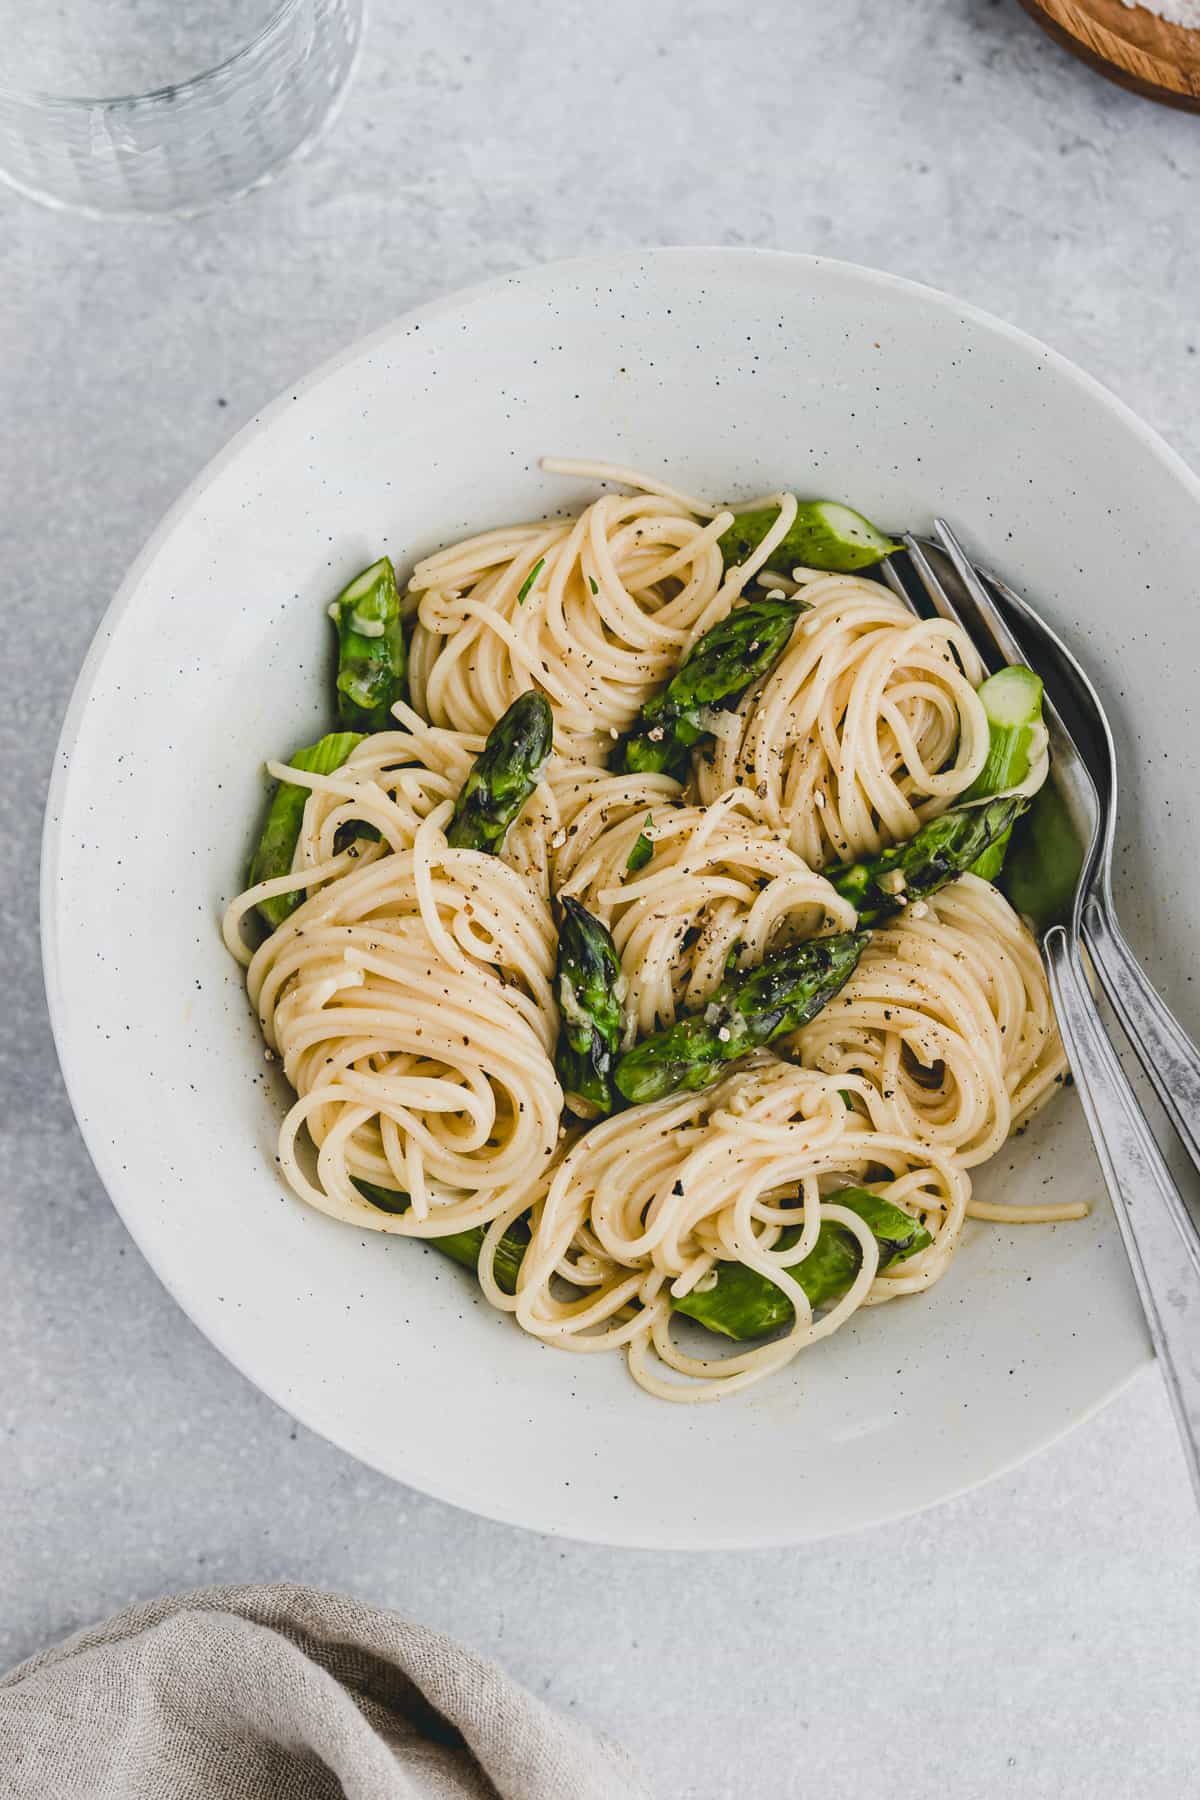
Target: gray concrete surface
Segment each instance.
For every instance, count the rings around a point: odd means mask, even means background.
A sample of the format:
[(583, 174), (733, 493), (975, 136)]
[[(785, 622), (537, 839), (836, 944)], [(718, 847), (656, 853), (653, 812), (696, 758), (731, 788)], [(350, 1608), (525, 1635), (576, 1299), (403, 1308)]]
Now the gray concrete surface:
[(805, 1552), (685, 1559), (579, 1548), (481, 1522), (385, 1482), (296, 1427), (219, 1358), (161, 1290), (106, 1202), (73, 1126), (45, 1020), (38, 955), (36, 872), (44, 787), (62, 709), (95, 623), (121, 575), (166, 505), (232, 431), (290, 378), (412, 303), (526, 262), (607, 246), (708, 241), (803, 248), (859, 259), (943, 285), (1042, 335), (1104, 379), (1200, 463), (1200, 122), (1113, 90), (1058, 52), (1009, 0), (769, 0), (740, 9), (679, 0), (399, 6), (378, 0), (360, 80), (334, 137), (273, 187), (213, 216), (171, 226), (95, 223), (41, 211), (0, 190), (0, 561), (4, 608), (0, 737), (0, 993), (4, 995), (0, 1128), (0, 1667), (135, 1597), (199, 1582), (290, 1576), (340, 1587), (406, 1610), (495, 1654), (538, 1691), (626, 1739), (668, 1800), (820, 1793), (826, 1799), (1031, 1796), (1181, 1800), (1200, 1764), (1200, 1534), (1156, 1373), (1032, 1465), (926, 1517)]

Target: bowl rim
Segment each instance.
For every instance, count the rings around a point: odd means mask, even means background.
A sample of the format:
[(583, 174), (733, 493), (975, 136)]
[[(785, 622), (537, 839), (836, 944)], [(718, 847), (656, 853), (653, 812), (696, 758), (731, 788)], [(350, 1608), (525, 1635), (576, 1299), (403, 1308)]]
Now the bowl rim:
[[(94, 1124), (81, 1118), (68, 1000), (59, 977), (58, 882), (63, 801), (83, 720), (114, 630), (133, 601), (147, 572), (181, 521), (234, 460), (296, 402), (399, 333), (517, 287), (551, 286), (563, 279), (635, 274), (649, 262), (697, 268), (712, 261), (767, 265), (799, 276), (818, 269), (844, 275), (870, 289), (898, 292), (1021, 347), (1111, 412), (1200, 504), (1200, 477), (1171, 445), (1110, 388), (1032, 333), (937, 287), (843, 259), (767, 248), (698, 245), (653, 247), (599, 253), (526, 266), (424, 302), (347, 345), (300, 379), (289, 383), (229, 439), (168, 508), (131, 565), (101, 617), (74, 684), (55, 749), (45, 808), (40, 863), (41, 954), (48, 1012), (62, 1076), (80, 1133), (105, 1192), (140, 1252), (187, 1318), (245, 1378), (290, 1416), (352, 1458), (435, 1499), (503, 1524), (565, 1539), (630, 1549), (679, 1550), (679, 1538), (641, 1526), (619, 1535), (611, 1529), (563, 1529), (419, 1468), (397, 1475), (367, 1452), (342, 1440), (335, 1426), (315, 1421), (303, 1396), (285, 1395), (255, 1372), (219, 1308), (204, 1310), (147, 1248), (137, 1230), (137, 1209), (124, 1194), (135, 1185), (121, 1172), (118, 1155)], [(1132, 1383), (1155, 1358), (1148, 1344), (1144, 1356), (1073, 1416), (998, 1463), (916, 1505), (904, 1502), (844, 1531), (806, 1539), (791, 1531), (729, 1529), (690, 1546), (694, 1550), (784, 1548), (863, 1531), (959, 1497), (1010, 1471), (1087, 1421)]]

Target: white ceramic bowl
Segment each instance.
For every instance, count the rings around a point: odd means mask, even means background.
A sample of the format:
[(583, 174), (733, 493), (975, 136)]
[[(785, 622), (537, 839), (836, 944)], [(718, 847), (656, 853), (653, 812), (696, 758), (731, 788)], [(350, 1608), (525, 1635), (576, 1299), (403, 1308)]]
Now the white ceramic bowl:
[(539, 473), (544, 452), (620, 460), (716, 496), (789, 486), (848, 499), (885, 524), (924, 527), (937, 509), (1075, 641), (1115, 706), (1126, 780), (1121, 906), (1134, 938), (1186, 1016), (1200, 916), (1192, 723), (1200, 627), (1194, 592), (1200, 487), (1174, 455), (1106, 391), (1030, 338), (930, 290), (851, 266), (774, 253), (670, 250), (549, 266), (430, 305), (397, 322), (290, 390), (241, 433), (172, 510), (133, 569), (103, 622), (71, 703), (52, 784), (44, 862), (45, 963), (55, 1032), (73, 1103), (101, 1177), (144, 1253), (188, 1313), (237, 1366), (296, 1417), (390, 1475), (496, 1519), (626, 1545), (714, 1547), (798, 1543), (907, 1512), (975, 1483), (1040, 1447), (1111, 1395), (1150, 1355), (1146, 1336), (1077, 1105), (1065, 1097), (979, 1178), (984, 1196), (1089, 1197), (1096, 1209), (1082, 1225), (971, 1229), (948, 1277), (927, 1296), (872, 1310), (749, 1395), (699, 1409), (671, 1408), (640, 1393), (617, 1358), (577, 1358), (538, 1346), (482, 1303), (469, 1276), (413, 1243), (339, 1227), (288, 1195), (271, 1162), (283, 1096), (217, 932), (223, 902), (237, 886), (263, 795), (261, 763), (316, 734), (326, 718), (327, 601), (352, 571), (386, 548), (399, 565), (462, 534), (581, 500), (586, 490)]

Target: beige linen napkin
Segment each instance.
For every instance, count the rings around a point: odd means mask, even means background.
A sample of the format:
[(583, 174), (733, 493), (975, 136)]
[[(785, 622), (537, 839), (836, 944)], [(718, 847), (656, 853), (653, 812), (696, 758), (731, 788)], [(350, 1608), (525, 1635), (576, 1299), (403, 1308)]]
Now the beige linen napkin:
[(433, 1631), (346, 1597), (291, 1584), (204, 1589), (139, 1605), (40, 1654), (0, 1678), (0, 1794), (11, 1800), (339, 1800), (644, 1800), (649, 1793), (624, 1753), (549, 1710), (490, 1663)]

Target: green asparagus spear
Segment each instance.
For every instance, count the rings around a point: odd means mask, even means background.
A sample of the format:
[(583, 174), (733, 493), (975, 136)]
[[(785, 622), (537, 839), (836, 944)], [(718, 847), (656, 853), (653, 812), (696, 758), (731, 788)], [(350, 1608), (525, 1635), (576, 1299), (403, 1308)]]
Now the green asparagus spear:
[[(796, 566), (839, 572), (852, 572), (870, 565), (902, 547), (881, 534), (864, 516), (845, 505), (829, 501), (801, 502), (794, 522), (769, 559), (772, 567), (787, 571)], [(742, 564), (762, 541), (779, 516), (777, 509), (769, 508), (739, 514), (720, 540), (725, 566)]]
[(825, 873), (838, 892), (858, 910), (860, 927), (873, 925), (915, 900), (927, 898), (976, 864), (981, 856), (1003, 836), (1030, 804), (1028, 797), (1014, 796), (951, 809), (920, 829), (912, 838), (871, 858), (829, 869)]
[[(302, 785), (280, 781), (272, 797), (260, 838), (252, 857), (247, 876), (248, 887), (290, 872), (301, 829), (304, 809), (310, 790)], [(318, 743), (300, 750), (290, 758), (290, 766), (309, 773), (329, 774), (342, 765), (363, 736), (349, 731), (326, 735)], [(275, 930), (304, 900), (304, 890), (296, 889), (259, 901), (256, 911), (269, 932)]]
[(614, 1074), (615, 1087), (631, 1104), (655, 1100), (674, 1092), (699, 1090), (719, 1078), (726, 1063), (807, 1023), (835, 996), (855, 967), (867, 939), (863, 932), (845, 932), (805, 942), (768, 957), (756, 969), (728, 974), (701, 1012), (687, 1016), (670, 1027), (644, 1039), (618, 1059)]
[(709, 706), (735, 704), (747, 688), (767, 673), (789, 641), (803, 603), (795, 599), (759, 600), (741, 605), (700, 638), (669, 684), (647, 702), (635, 723), (613, 749), (609, 766), (619, 772), (666, 773), (682, 780), (686, 777), (691, 748), (709, 735), (702, 724), (702, 711)]
[(446, 834), (450, 846), (499, 853), (508, 830), (536, 786), (540, 771), (552, 749), (553, 720), (549, 703), (542, 694), (531, 688), (517, 698), (491, 729), (460, 793)]
[(611, 1074), (622, 1033), (622, 1002), (625, 985), (617, 953), (607, 928), (569, 895), (561, 900), (561, 922), (557, 948), (556, 989), (560, 1011), (560, 1029), (554, 1064), (569, 1107), (582, 1117), (607, 1116), (613, 1105)]
[[(529, 1231), (521, 1220), (506, 1228), (497, 1246), (492, 1265), (498, 1284), (507, 1294), (515, 1293), (517, 1273), (529, 1242)], [(478, 1226), (459, 1232), (422, 1240), (464, 1267), (476, 1271), (486, 1227)], [(352, 1178), (352, 1184), (371, 1204), (390, 1214), (401, 1214), (409, 1208), (410, 1197), (407, 1193), (386, 1188), (359, 1178)]]
[(341, 725), (365, 732), (385, 730), (392, 724), (392, 704), (404, 697), (407, 660), (395, 574), (390, 559), (385, 556), (360, 573), (333, 602), (330, 611), (338, 632), (339, 657), (336, 684), (338, 714)]
[[(702, 1292), (694, 1291), (673, 1304), (675, 1309), (697, 1320), (708, 1329), (739, 1341), (760, 1337), (794, 1322), (794, 1308), (780, 1288), (759, 1272), (737, 1262), (721, 1262), (714, 1285)], [(798, 1283), (815, 1310), (837, 1298), (849, 1288), (860, 1266), (861, 1253), (857, 1242), (846, 1228), (826, 1220), (820, 1227), (811, 1254), (786, 1270)], [(866, 1222), (879, 1243), (879, 1268), (905, 1260), (929, 1246), (933, 1238), (909, 1213), (865, 1189), (850, 1187), (825, 1196), (827, 1202), (851, 1210)], [(790, 1249), (800, 1238), (799, 1228), (783, 1232), (776, 1249)]]
[[(975, 800), (1007, 792), (1027, 781), (1033, 758), (1045, 740), (1042, 719), (1043, 682), (1033, 671), (1022, 665), (1009, 666), (986, 679), (977, 691), (989, 722), (989, 747), (983, 768), (962, 799)], [(998, 877), (1006, 857), (1012, 830), (995, 841), (971, 868), (973, 873), (993, 883)]]

